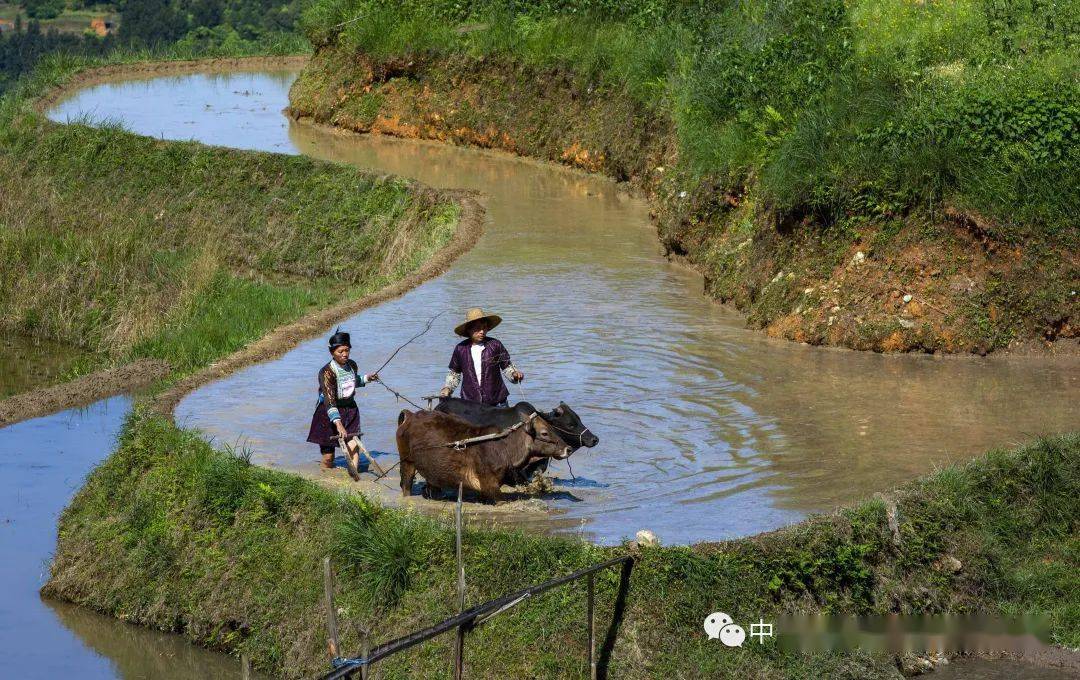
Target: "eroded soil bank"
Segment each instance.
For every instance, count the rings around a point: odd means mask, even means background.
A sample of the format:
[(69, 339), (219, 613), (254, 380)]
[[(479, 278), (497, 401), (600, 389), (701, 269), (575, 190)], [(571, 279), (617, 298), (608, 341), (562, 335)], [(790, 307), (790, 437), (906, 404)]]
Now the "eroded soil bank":
[(876, 351), (1078, 353), (1076, 281), (1080, 280), (1080, 258), (1074, 236), (1061, 240), (1030, 240), (1020, 246), (995, 239), (993, 225), (978, 215), (947, 206), (933, 213), (860, 219), (839, 225), (823, 223), (820, 216), (781, 214), (757, 199), (752, 181), (734, 194), (709, 180), (691, 180), (678, 169), (673, 122), (664, 110), (649, 110), (616, 89), (585, 81), (558, 69), (539, 69), (489, 57), (412, 55), (377, 59), (330, 45), (319, 49), (291, 92), (291, 113), (345, 129), (474, 145), (572, 165), (632, 183), (651, 200), (661, 240), (670, 254), (690, 262), (705, 275), (705, 293), (746, 312), (748, 324), (776, 338)]

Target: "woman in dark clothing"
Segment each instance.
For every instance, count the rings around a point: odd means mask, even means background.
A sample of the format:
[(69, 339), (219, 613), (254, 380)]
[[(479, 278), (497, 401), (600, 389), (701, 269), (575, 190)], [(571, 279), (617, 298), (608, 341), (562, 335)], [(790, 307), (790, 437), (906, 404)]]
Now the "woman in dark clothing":
[(525, 378), (513, 363), (508, 352), (499, 340), (486, 334), (501, 322), (501, 316), (485, 313), (479, 307), (468, 310), (465, 322), (455, 328), (455, 334), (467, 338), (454, 347), (441, 396), (449, 397), (457, 387), (461, 386), (461, 398), (494, 406), (505, 405), (509, 396), (509, 392), (503, 380), (504, 376), (513, 383), (521, 383)]
[[(360, 420), (355, 398), (355, 389), (379, 379), (377, 374), (366, 375), (358, 373), (357, 364), (349, 358), (351, 345), (349, 333), (336, 331), (329, 340), (331, 359), (318, 373), (319, 397), (312, 417), (307, 441), (318, 444), (322, 455), (322, 468), (327, 469), (334, 467), (334, 453), (340, 437), (347, 441), (360, 436)], [(352, 461), (360, 454), (350, 448), (343, 453)], [(350, 465), (350, 474), (356, 465)]]

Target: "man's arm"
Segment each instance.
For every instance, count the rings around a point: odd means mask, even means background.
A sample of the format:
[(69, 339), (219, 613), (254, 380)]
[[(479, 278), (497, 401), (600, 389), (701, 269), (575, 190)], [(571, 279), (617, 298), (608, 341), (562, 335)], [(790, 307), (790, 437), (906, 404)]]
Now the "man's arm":
[(501, 370), (504, 376), (513, 383), (517, 383), (523, 380), (524, 376), (517, 368), (510, 356), (508, 351), (499, 341), (494, 358), (496, 364)]
[(514, 383), (519, 382), (524, 376), (511, 361), (502, 371), (503, 375), (509, 380)]
[(444, 386), (440, 394), (445, 397), (449, 397), (460, 386), (462, 378), (462, 374), (451, 369), (448, 372), (444, 382)]

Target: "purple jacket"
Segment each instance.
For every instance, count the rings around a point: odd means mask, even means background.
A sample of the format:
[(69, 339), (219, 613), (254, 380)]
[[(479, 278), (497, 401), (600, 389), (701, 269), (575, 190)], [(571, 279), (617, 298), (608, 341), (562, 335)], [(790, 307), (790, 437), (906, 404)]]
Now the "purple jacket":
[(477, 383), (476, 374), (471, 355), (471, 340), (467, 339), (457, 344), (454, 349), (449, 364), (449, 370), (462, 374), (461, 397), (467, 400), (481, 402), (488, 405), (499, 405), (508, 399), (509, 392), (503, 380), (502, 373), (511, 363), (509, 353), (498, 339), (487, 337), (484, 342), (484, 349), (481, 356), (482, 366), (481, 374), (482, 378), (481, 384)]

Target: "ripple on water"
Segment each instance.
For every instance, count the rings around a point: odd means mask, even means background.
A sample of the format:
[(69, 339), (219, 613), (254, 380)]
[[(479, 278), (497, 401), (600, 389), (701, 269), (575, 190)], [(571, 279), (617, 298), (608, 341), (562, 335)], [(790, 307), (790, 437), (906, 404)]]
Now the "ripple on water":
[[(398, 140), (345, 136), (290, 122), (282, 116), (291, 74), (238, 74), (147, 80), (86, 90), (50, 114), (58, 118), (83, 112), (123, 119), (129, 128), (155, 136), (190, 138), (243, 148), (282, 149), (417, 178), (431, 185), (479, 189), (485, 196), (489, 218), (484, 238), (446, 274), (409, 293), (340, 323), (360, 340), (355, 355), (362, 369), (376, 365), (432, 315), (445, 310), (444, 331), (431, 333), (404, 350), (382, 374), (393, 387), (414, 398), (438, 391), (454, 339), (449, 330), (466, 307), (479, 305), (497, 311), (507, 320), (497, 331), (528, 376), (524, 394), (542, 408), (564, 399), (602, 439), (599, 448), (574, 454), (574, 473), (598, 484), (571, 487), (584, 502), (552, 497), (547, 504), (559, 512), (554, 531), (583, 522), (591, 538), (610, 543), (647, 526), (668, 543), (718, 539), (770, 530), (998, 446), (1077, 427), (1080, 398), (1080, 366), (1075, 359), (951, 359), (870, 355), (780, 343), (743, 329), (740, 317), (702, 297), (702, 278), (663, 259), (645, 204), (603, 179), (501, 155)], [(196, 392), (179, 405), (178, 418), (223, 442), (247, 442), (263, 463), (313, 474), (318, 454), (304, 440), (315, 396), (315, 372), (328, 358), (319, 337), (264, 365), (244, 370)], [(368, 446), (392, 452), (398, 404), (384, 391), (370, 387), (360, 398)], [(565, 463), (555, 463), (551, 472), (561, 480), (570, 478)]]

